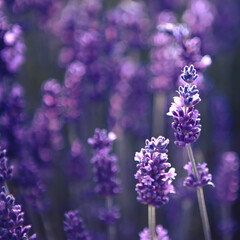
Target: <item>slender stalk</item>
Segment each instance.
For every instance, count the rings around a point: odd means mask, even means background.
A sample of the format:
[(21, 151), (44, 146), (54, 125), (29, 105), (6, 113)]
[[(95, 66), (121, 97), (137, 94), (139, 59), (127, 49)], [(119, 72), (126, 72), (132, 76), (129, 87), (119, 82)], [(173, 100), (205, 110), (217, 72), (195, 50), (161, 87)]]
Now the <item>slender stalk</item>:
[[(110, 225), (109, 227), (108, 225), (108, 239), (111, 240), (115, 239), (115, 230), (114, 226)], [(107, 209), (110, 210), (111, 210), (113, 205), (113, 201), (112, 197), (108, 196), (106, 197), (106, 201)]]
[[(207, 213), (206, 206), (204, 198), (203, 188), (201, 187), (197, 187), (197, 195), (200, 212), (201, 217), (202, 221), (203, 227), (204, 232), (205, 240), (211, 240), (211, 235), (209, 222)], [(194, 157), (192, 149), (190, 144), (186, 146), (186, 151), (187, 149), (188, 156), (191, 162), (194, 175), (194, 177), (198, 180), (199, 180), (198, 173)]]
[(150, 240), (155, 240), (156, 238), (156, 229), (155, 231), (156, 227), (155, 214), (155, 207), (151, 205), (148, 205), (148, 223), (150, 236)]

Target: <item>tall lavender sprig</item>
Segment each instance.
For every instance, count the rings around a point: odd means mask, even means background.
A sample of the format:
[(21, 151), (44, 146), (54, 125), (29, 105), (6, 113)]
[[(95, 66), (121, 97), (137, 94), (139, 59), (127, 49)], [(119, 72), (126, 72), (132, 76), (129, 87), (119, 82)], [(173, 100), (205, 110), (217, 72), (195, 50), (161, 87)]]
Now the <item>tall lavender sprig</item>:
[(168, 158), (167, 154), (168, 150), (166, 148), (170, 141), (161, 136), (160, 135), (157, 139), (153, 137), (149, 141), (147, 138), (145, 148), (142, 148), (140, 152), (136, 152), (134, 160), (140, 163), (137, 164), (137, 172), (134, 177), (140, 182), (136, 184), (136, 190), (138, 195), (137, 199), (142, 203), (148, 205), (148, 219), (149, 223), (150, 239), (154, 239), (156, 235), (155, 224), (155, 209), (167, 203), (169, 200), (168, 193), (176, 193), (172, 184), (172, 180), (175, 179), (176, 174), (174, 168), (170, 168), (167, 172), (167, 168), (171, 167), (171, 164), (167, 162)]
[(85, 229), (85, 227), (83, 224), (83, 220), (79, 217), (79, 213), (76, 209), (75, 211), (69, 211), (64, 214), (65, 218), (63, 222), (64, 227), (64, 231), (66, 232), (68, 240), (89, 240), (91, 239), (88, 233)]
[(196, 71), (193, 65), (189, 66), (191, 67), (185, 66), (181, 77), (186, 83), (184, 86), (180, 86), (177, 91), (180, 97), (174, 97), (174, 101), (171, 106), (167, 115), (172, 116), (173, 118), (172, 128), (175, 130), (174, 134), (176, 138), (175, 144), (181, 147), (185, 147), (190, 161), (191, 162), (185, 167), (189, 169), (189, 165), (193, 169), (188, 171), (189, 176), (185, 181), (185, 185), (193, 186), (197, 188), (197, 192), (198, 200), (203, 227), (205, 238), (206, 240), (210, 240), (211, 238), (210, 228), (207, 213), (203, 192), (202, 186), (208, 184), (206, 183), (211, 183), (211, 177), (208, 173), (208, 168), (207, 170), (206, 165), (202, 166), (202, 172), (198, 172), (193, 153), (191, 146), (191, 142), (192, 143), (196, 142), (200, 135), (201, 130), (200, 119), (200, 115), (198, 111), (194, 108), (196, 104), (200, 102), (199, 91), (195, 85), (192, 86), (190, 83), (194, 82), (197, 78)]

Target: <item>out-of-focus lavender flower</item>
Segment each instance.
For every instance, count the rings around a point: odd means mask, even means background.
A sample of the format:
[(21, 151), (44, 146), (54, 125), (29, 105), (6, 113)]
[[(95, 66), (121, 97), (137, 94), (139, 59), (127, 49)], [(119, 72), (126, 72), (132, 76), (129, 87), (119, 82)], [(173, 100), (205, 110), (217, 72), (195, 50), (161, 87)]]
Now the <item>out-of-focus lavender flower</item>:
[(142, 136), (146, 136), (150, 131), (149, 126), (149, 117), (151, 109), (151, 102), (149, 93), (148, 88), (148, 73), (143, 65), (141, 66), (128, 59), (121, 62), (120, 73), (120, 80), (113, 89), (110, 101), (109, 116), (110, 116), (109, 120), (111, 128), (116, 129), (116, 132), (119, 127), (129, 132), (133, 132), (134, 134)]
[(9, 156), (17, 156), (21, 149), (23, 133), (22, 125), (24, 120), (24, 114), (23, 112), (25, 104), (24, 99), (24, 91), (22, 87), (18, 84), (8, 85), (10, 84), (6, 83), (0, 85), (0, 95), (1, 93), (0, 102), (0, 120), (1, 144), (3, 147), (8, 149)]
[(140, 48), (146, 48), (147, 44), (147, 41), (150, 29), (150, 22), (145, 10), (146, 7), (144, 3), (140, 1), (138, 2), (128, 1), (130, 2), (123, 2), (115, 8), (111, 10), (107, 13), (107, 20), (105, 32), (106, 41), (111, 44), (115, 43), (117, 48), (121, 48), (121, 51), (125, 51), (131, 49), (135, 47)]
[(82, 79), (84, 76), (86, 72), (86, 68), (84, 64), (78, 61), (71, 63), (68, 67), (66, 71), (64, 83), (62, 100), (61, 104), (63, 109), (63, 117), (67, 119), (68, 120), (78, 120), (83, 110), (83, 104), (84, 98), (82, 97), (83, 93)]
[(1, 34), (0, 41), (0, 77), (11, 74), (15, 74), (19, 69), (22, 64), (24, 63), (25, 59), (25, 51), (26, 47), (23, 41), (22, 36), (22, 31), (20, 26), (16, 24), (12, 25), (8, 24), (6, 17), (6, 15), (5, 17), (1, 11), (0, 13), (0, 30)]
[(80, 181), (86, 179), (87, 175), (86, 154), (84, 147), (80, 142), (78, 139), (72, 143), (71, 148), (69, 155), (67, 159), (67, 163), (68, 175), (69, 179), (73, 181)]
[(4, 185), (5, 181), (6, 181), (12, 178), (13, 166), (8, 167), (7, 164), (8, 160), (6, 156), (6, 151), (7, 153), (6, 149), (2, 149), (2, 147), (0, 147), (0, 186)]
[(42, 172), (34, 161), (27, 159), (17, 163), (16, 175), (14, 178), (15, 182), (16, 180), (16, 185), (18, 185), (21, 189), (22, 193), (23, 193), (21, 197), (24, 199), (24, 203), (30, 204), (33, 208), (37, 211), (43, 212), (48, 210), (49, 205), (48, 200), (44, 198), (44, 194), (46, 193), (45, 183), (44, 185), (42, 177)]
[(156, 139), (152, 137), (151, 141), (146, 140), (146, 144), (145, 148), (142, 148), (140, 152), (136, 152), (134, 160), (140, 163), (137, 164), (137, 172), (134, 177), (140, 182), (136, 184), (136, 190), (138, 194), (137, 198), (141, 203), (151, 205), (155, 207), (159, 207), (167, 203), (169, 199), (168, 196), (169, 193), (176, 193), (172, 184), (172, 180), (175, 179), (176, 174), (174, 168), (170, 168), (167, 173), (166, 169), (172, 166), (167, 162), (168, 158), (166, 148), (170, 140), (160, 136)]
[(197, 37), (192, 37), (191, 32), (185, 25), (177, 24), (175, 23), (175, 19), (171, 17), (171, 22), (166, 22), (167, 19), (159, 17), (160, 22), (158, 26), (158, 31), (153, 35), (152, 39), (152, 43), (153, 47), (150, 55), (151, 57), (151, 63), (150, 68), (153, 75), (152, 80), (150, 83), (150, 86), (153, 91), (161, 90), (165, 91), (171, 89), (178, 79), (179, 70), (185, 66), (193, 63), (198, 71), (201, 73), (211, 64), (211, 58), (207, 55), (202, 56), (201, 49), (201, 40)]
[(121, 189), (120, 188), (120, 183), (118, 179), (116, 177), (119, 170), (116, 164), (118, 159), (114, 156), (112, 156), (108, 154), (108, 150), (106, 148), (102, 150), (97, 152), (96, 153), (91, 160), (92, 164), (93, 162), (94, 168), (93, 170), (95, 175), (94, 179), (97, 184), (96, 189), (95, 187), (96, 192), (100, 194), (100, 195), (109, 196), (113, 196), (120, 193)]
[(24, 214), (21, 209), (21, 205), (15, 205), (15, 200), (13, 196), (7, 194), (6, 190), (3, 186), (0, 191), (0, 233), (1, 239), (16, 240), (32, 240), (36, 239), (36, 234), (29, 236), (29, 232), (31, 228), (30, 224), (27, 226), (23, 226), (24, 218)]
[[(170, 239), (168, 235), (168, 231), (165, 229), (164, 229), (162, 225), (158, 225), (156, 226), (157, 240), (168, 240)], [(139, 234), (140, 240), (149, 240), (151, 239), (150, 236), (149, 230), (150, 229), (146, 228), (141, 232)]]
[(191, 162), (187, 162), (189, 163), (184, 166), (184, 169), (188, 172), (188, 176), (185, 180), (183, 184), (185, 185), (183, 186), (193, 187), (193, 188), (206, 186), (207, 185), (215, 186), (212, 181), (212, 176), (209, 172), (209, 170), (206, 163), (198, 164), (197, 168), (198, 172), (198, 180), (194, 175), (192, 170), (192, 166)]
[(70, 211), (65, 213), (65, 219), (63, 223), (64, 227), (64, 230), (67, 236), (67, 239), (70, 240), (89, 240), (91, 239), (83, 224), (83, 220), (79, 217), (79, 213), (76, 209), (75, 211)]
[(114, 225), (116, 222), (120, 217), (120, 208), (116, 206), (115, 206), (110, 209), (108, 209), (104, 208), (99, 210), (99, 218), (104, 224), (109, 226), (110, 225)]
[(220, 221), (217, 225), (217, 229), (221, 235), (222, 236), (232, 236), (235, 231), (237, 230), (238, 226), (237, 222), (235, 220), (231, 219), (227, 219)]
[(221, 161), (217, 172), (215, 176), (216, 190), (216, 197), (219, 202), (227, 204), (228, 203), (232, 203), (236, 200), (238, 196), (239, 184), (239, 158), (236, 152), (226, 152), (222, 154)]
[[(201, 129), (200, 121), (200, 117), (199, 119), (200, 114), (198, 110), (194, 109), (194, 106), (201, 101), (199, 95), (199, 91), (195, 85), (192, 86), (188, 84), (183, 85), (185, 86), (180, 86), (177, 91), (180, 97), (174, 97), (174, 101), (171, 106), (167, 115), (172, 116), (173, 118), (172, 128), (176, 131), (174, 134), (176, 138), (175, 144), (179, 146), (183, 147), (190, 143), (194, 143), (200, 135)], [(189, 79), (189, 72), (185, 76), (185, 71), (181, 76), (185, 79)]]
[(117, 137), (115, 133), (114, 132), (110, 132), (108, 133), (105, 129), (101, 129), (103, 130), (97, 128), (94, 132), (94, 136), (93, 137), (88, 139), (88, 143), (92, 146), (93, 150), (96, 152), (103, 150), (103, 149), (108, 151), (109, 152), (110, 152), (112, 148), (112, 144), (114, 140), (116, 140)]

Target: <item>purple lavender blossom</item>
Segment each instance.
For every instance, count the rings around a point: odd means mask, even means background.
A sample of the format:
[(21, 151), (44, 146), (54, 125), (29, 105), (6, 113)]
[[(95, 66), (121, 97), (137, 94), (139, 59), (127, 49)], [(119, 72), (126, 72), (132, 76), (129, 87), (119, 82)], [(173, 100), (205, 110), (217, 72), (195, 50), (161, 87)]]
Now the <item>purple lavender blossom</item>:
[(33, 235), (29, 237), (29, 232), (31, 228), (31, 226), (29, 225), (24, 227), (23, 225), (24, 219), (24, 214), (21, 209), (21, 205), (15, 205), (15, 200), (13, 196), (7, 194), (6, 190), (3, 186), (0, 191), (0, 233), (1, 239), (16, 240), (32, 240), (36, 239), (36, 234)]
[[(168, 231), (165, 229), (164, 229), (162, 225), (157, 225), (156, 227), (157, 239), (155, 240), (168, 240), (170, 239), (168, 235)], [(149, 230), (150, 229), (146, 228), (141, 232), (139, 234), (140, 240), (150, 240), (150, 235)]]
[(174, 168), (170, 168), (168, 172), (165, 170), (171, 166), (171, 164), (167, 162), (168, 158), (166, 148), (170, 140), (160, 136), (156, 139), (152, 137), (151, 141), (146, 140), (146, 144), (145, 148), (142, 148), (140, 152), (136, 152), (134, 160), (140, 162), (136, 165), (138, 170), (134, 177), (140, 182), (136, 186), (136, 190), (138, 194), (137, 200), (144, 204), (152, 205), (158, 207), (165, 204), (169, 201), (168, 194), (171, 193), (176, 193), (172, 184), (172, 180), (175, 179), (176, 174)]
[(239, 158), (236, 152), (226, 152), (222, 154), (221, 161), (217, 172), (215, 176), (216, 188), (216, 197), (219, 202), (227, 204), (228, 203), (232, 203), (236, 200), (238, 196), (239, 184)]
[(116, 206), (115, 206), (110, 209), (108, 209), (104, 208), (99, 210), (99, 216), (98, 216), (101, 221), (106, 225), (111, 226), (109, 225), (114, 225), (118, 219), (119, 219), (121, 215), (120, 214), (120, 208)]
[(7, 75), (15, 74), (19, 69), (22, 64), (24, 63), (25, 59), (25, 51), (26, 47), (23, 41), (22, 36), (22, 31), (20, 26), (16, 24), (14, 25), (10, 25), (7, 21), (5, 16), (0, 11), (0, 30), (1, 34), (0, 41), (0, 75), (1, 77)]
[[(174, 97), (174, 101), (171, 106), (167, 115), (172, 116), (174, 120), (171, 127), (175, 130), (174, 134), (176, 138), (175, 144), (182, 147), (186, 146), (188, 144), (193, 143), (199, 138), (201, 130), (200, 119), (200, 114), (198, 110), (194, 109), (194, 106), (201, 101), (199, 95), (199, 91), (195, 85), (192, 86), (188, 84), (183, 85), (185, 86), (180, 86), (177, 91), (180, 97)], [(185, 71), (181, 76), (185, 79), (189, 79), (189, 74), (187, 70), (187, 74)], [(193, 67), (192, 70), (195, 74)], [(191, 77), (192, 79), (195, 77)]]
[(13, 166), (8, 167), (7, 164), (8, 160), (6, 156), (6, 151), (7, 153), (6, 149), (2, 149), (0, 146), (0, 186), (3, 186), (5, 182), (6, 181), (11, 179), (12, 178)]
[(194, 82), (197, 79), (198, 75), (197, 76), (196, 71), (193, 65), (189, 66), (191, 67), (185, 66), (182, 75), (181, 73), (181, 77), (185, 82), (190, 83)]
[(79, 212), (76, 210), (74, 211), (70, 211), (65, 213), (65, 220), (63, 221), (64, 227), (64, 231), (66, 232), (67, 238), (69, 240), (89, 240), (91, 239), (88, 233), (85, 229), (85, 227), (82, 220), (79, 216)]
[(67, 163), (68, 175), (69, 179), (73, 181), (80, 181), (86, 179), (87, 175), (87, 171), (86, 154), (84, 147), (78, 139), (71, 144), (71, 150), (67, 159)]
[(113, 196), (120, 193), (121, 189), (120, 188), (120, 183), (116, 176), (119, 170), (116, 164), (118, 159), (114, 156), (109, 155), (108, 152), (108, 148), (107, 150), (106, 148), (102, 150), (97, 152), (96, 153), (91, 160), (94, 166), (93, 170), (95, 175), (94, 179), (97, 184), (95, 190), (98, 194), (106, 196)]
[(105, 149), (107, 149), (109, 153), (110, 150), (111, 152), (112, 146), (112, 142), (117, 138), (115, 134), (116, 133), (111, 132), (107, 133), (108, 132), (104, 129), (101, 129), (103, 130), (97, 128), (94, 132), (94, 136), (93, 137), (88, 139), (88, 142), (92, 147), (95, 152)]
[(209, 170), (206, 166), (208, 165), (206, 163), (198, 164), (197, 168), (198, 172), (198, 180), (194, 175), (192, 170), (192, 166), (191, 162), (187, 162), (189, 163), (184, 166), (184, 169), (188, 172), (188, 176), (185, 180), (183, 184), (185, 185), (183, 186), (193, 187), (191, 188), (202, 187), (208, 185), (215, 186), (212, 181), (212, 176), (209, 172)]

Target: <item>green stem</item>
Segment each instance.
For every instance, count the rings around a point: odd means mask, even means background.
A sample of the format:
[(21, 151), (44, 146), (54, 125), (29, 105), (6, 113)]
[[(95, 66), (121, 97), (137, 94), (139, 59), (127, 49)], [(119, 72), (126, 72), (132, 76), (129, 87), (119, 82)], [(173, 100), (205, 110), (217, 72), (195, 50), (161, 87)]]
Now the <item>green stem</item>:
[[(211, 235), (209, 222), (207, 213), (206, 206), (204, 198), (203, 188), (201, 187), (197, 187), (197, 195), (200, 212), (201, 217), (202, 221), (203, 227), (204, 232), (205, 240), (211, 240)], [(193, 153), (192, 149), (190, 144), (186, 146), (186, 151), (187, 149), (188, 156), (192, 165), (193, 173), (195, 178), (199, 181), (199, 178), (197, 169)]]

